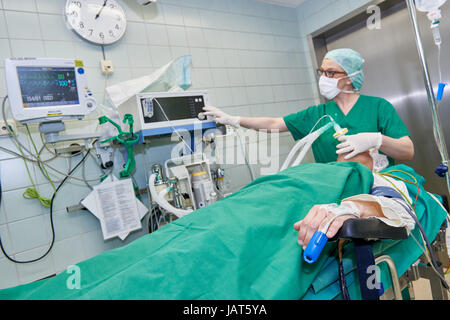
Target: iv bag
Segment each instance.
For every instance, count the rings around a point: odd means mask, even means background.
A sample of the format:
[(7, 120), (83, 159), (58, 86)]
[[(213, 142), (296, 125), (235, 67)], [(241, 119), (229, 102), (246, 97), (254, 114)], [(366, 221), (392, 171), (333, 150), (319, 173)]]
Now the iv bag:
[(439, 9), (447, 0), (416, 0), (416, 7), (419, 11), (426, 12), (433, 12)]

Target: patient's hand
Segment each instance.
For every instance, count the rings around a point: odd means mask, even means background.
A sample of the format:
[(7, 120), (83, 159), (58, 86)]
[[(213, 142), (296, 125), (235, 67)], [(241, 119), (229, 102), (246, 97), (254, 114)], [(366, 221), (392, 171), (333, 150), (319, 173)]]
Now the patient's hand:
[[(323, 229), (329, 220), (335, 216), (334, 214), (329, 212), (320, 205), (315, 205), (308, 213), (304, 219), (294, 224), (294, 229), (299, 231), (298, 237), (298, 241), (299, 245), (305, 249), (313, 235), (317, 231)], [(356, 218), (352, 215), (344, 215), (335, 219), (331, 224), (326, 235), (328, 238), (332, 238), (338, 231), (346, 220), (352, 218)]]

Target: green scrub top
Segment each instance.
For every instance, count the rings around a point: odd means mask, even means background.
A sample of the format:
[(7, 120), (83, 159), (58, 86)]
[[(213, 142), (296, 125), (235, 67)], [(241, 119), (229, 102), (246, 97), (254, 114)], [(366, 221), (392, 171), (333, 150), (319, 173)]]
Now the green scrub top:
[[(382, 98), (360, 95), (356, 103), (346, 116), (339, 107), (333, 100), (325, 104), (310, 107), (297, 113), (287, 115), (284, 119), (286, 125), (295, 140), (299, 140), (308, 135), (313, 127), (322, 116), (326, 115), (330, 115), (341, 127), (349, 130), (348, 135), (352, 135), (365, 132), (380, 132), (384, 135), (396, 139), (410, 135), (407, 128), (390, 102)], [(333, 137), (334, 131), (332, 127), (319, 137), (315, 142), (312, 147), (316, 162), (321, 163), (326, 163), (336, 161), (338, 156), (336, 147), (340, 142)], [(332, 120), (327, 117), (319, 122), (314, 130), (322, 127)], [(390, 165), (396, 164), (393, 159), (388, 157)]]

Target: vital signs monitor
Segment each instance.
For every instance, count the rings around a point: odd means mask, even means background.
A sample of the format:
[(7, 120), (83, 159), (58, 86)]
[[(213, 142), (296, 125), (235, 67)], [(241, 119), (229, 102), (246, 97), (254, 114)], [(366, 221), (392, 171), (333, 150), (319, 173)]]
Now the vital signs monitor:
[(80, 119), (96, 109), (96, 102), (87, 85), (85, 69), (81, 60), (37, 58), (23, 58), (21, 59), (5, 59), (6, 84), (12, 113), (14, 119), (23, 123), (56, 121), (72, 119)]

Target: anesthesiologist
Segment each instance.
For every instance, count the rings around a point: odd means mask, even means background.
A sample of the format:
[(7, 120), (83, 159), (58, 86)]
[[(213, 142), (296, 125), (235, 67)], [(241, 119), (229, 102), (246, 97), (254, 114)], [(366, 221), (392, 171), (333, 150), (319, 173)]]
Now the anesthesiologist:
[[(364, 60), (359, 53), (351, 49), (337, 49), (327, 53), (318, 72), (320, 76), (319, 86), (320, 92), (329, 102), (308, 108), (297, 113), (288, 115), (283, 118), (254, 118), (234, 116), (229, 115), (217, 108), (210, 106), (205, 107), (205, 114), (214, 118), (217, 123), (237, 127), (241, 126), (246, 128), (271, 132), (285, 132), (290, 131), (295, 140), (299, 140), (308, 135), (319, 119), (326, 115), (331, 116), (341, 127), (349, 130), (347, 135), (339, 137), (339, 141), (333, 138), (332, 134), (324, 134), (314, 143), (312, 147), (316, 162), (325, 163), (336, 161), (339, 154), (347, 154), (347, 159), (374, 148), (378, 149), (388, 157), (390, 165), (394, 165), (394, 160), (405, 161), (411, 160), (414, 155), (414, 147), (407, 128), (392, 105), (386, 100), (382, 98), (363, 95), (359, 93), (364, 81), (363, 66)], [(319, 128), (328, 122), (330, 118), (326, 118), (315, 128)]]

